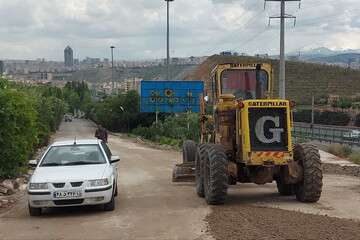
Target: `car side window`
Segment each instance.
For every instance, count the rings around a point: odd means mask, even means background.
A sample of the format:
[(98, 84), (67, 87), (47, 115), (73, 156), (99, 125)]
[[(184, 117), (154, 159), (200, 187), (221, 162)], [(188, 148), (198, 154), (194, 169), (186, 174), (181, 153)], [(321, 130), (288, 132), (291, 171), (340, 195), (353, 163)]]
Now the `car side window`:
[(108, 159), (111, 160), (112, 153), (111, 152), (109, 148), (106, 144), (107, 143), (101, 142), (101, 144), (106, 154)]

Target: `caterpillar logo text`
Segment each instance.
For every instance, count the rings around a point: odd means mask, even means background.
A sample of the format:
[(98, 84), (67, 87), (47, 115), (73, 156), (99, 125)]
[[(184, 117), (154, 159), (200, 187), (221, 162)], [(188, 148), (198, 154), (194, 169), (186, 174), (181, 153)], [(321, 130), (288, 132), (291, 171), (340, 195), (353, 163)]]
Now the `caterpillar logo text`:
[(287, 102), (249, 102), (249, 107), (285, 107), (287, 106)]

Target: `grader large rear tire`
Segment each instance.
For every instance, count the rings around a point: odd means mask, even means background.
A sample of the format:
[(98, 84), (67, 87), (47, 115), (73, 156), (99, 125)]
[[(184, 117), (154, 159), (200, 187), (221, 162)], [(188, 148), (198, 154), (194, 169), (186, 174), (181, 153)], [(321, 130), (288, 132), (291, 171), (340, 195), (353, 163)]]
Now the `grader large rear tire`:
[(196, 143), (194, 141), (190, 140), (185, 140), (183, 144), (183, 163), (194, 162), (195, 162), (197, 147)]
[(322, 181), (323, 177), (322, 172), (320, 155), (318, 150), (315, 146), (308, 144), (297, 144), (294, 149), (294, 159), (299, 162), (299, 163), (303, 168), (303, 180), (299, 183), (295, 185), (295, 191), (297, 200), (301, 202), (306, 202), (310, 203), (317, 202), (320, 198), (322, 190), (323, 183)]
[(205, 160), (207, 157), (207, 149), (208, 145), (206, 144), (200, 144), (197, 149), (197, 152), (195, 162), (195, 173), (196, 191), (197, 195), (202, 198), (205, 196), (204, 183), (204, 164)]
[(227, 157), (224, 150), (222, 147), (223, 146), (211, 144), (207, 149), (206, 148), (208, 157), (204, 160), (204, 182), (205, 198), (208, 204), (212, 205), (216, 205), (223, 204), (226, 200), (228, 185), (228, 164)]

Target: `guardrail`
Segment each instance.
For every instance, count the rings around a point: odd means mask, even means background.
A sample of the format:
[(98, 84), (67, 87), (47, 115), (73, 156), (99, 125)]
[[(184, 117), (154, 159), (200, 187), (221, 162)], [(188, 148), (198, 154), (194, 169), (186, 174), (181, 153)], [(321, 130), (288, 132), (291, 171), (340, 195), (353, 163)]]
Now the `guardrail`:
[(350, 133), (354, 130), (356, 130), (360, 132), (360, 128), (352, 127), (341, 127), (337, 126), (321, 125), (315, 124), (313, 125), (305, 123), (294, 123), (293, 130), (293, 137), (295, 141), (310, 140), (314, 140), (322, 142), (332, 143), (336, 143), (345, 144), (353, 146), (360, 146), (360, 137), (350, 137)]

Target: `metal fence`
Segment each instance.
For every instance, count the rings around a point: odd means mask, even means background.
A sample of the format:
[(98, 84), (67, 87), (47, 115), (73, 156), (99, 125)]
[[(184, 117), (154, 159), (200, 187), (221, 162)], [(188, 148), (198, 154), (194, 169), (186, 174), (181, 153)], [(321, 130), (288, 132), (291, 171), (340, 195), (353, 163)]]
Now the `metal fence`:
[(313, 125), (305, 123), (294, 123), (293, 130), (293, 137), (295, 141), (305, 141), (314, 140), (322, 142), (331, 143), (336, 143), (345, 144), (353, 146), (360, 146), (360, 137), (350, 135), (355, 131), (359, 131), (360, 133), (360, 128), (350, 127), (343, 127), (324, 125)]

